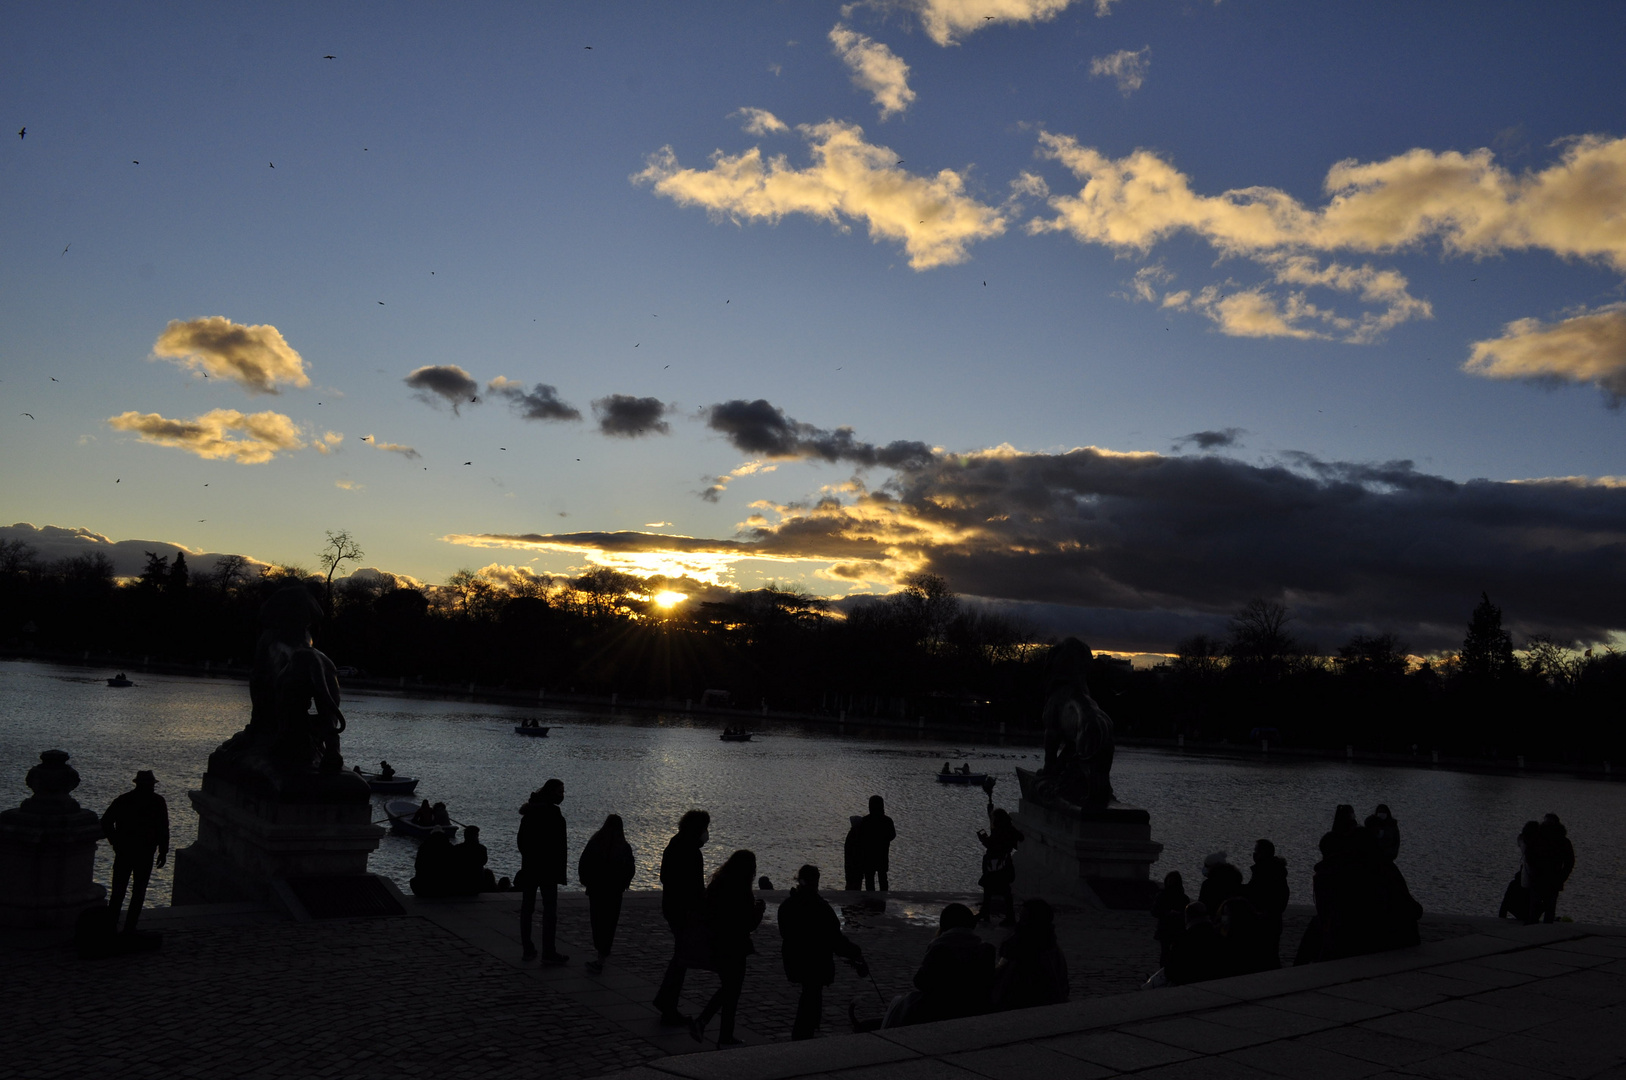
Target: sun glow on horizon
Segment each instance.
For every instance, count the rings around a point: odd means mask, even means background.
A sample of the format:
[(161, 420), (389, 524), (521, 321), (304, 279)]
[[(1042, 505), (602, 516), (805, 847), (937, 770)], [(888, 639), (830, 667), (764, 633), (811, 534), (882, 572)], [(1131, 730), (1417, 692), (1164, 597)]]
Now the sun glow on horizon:
[(687, 594), (675, 591), (665, 590), (656, 593), (652, 598), (653, 602), (659, 607), (668, 610), (689, 598)]

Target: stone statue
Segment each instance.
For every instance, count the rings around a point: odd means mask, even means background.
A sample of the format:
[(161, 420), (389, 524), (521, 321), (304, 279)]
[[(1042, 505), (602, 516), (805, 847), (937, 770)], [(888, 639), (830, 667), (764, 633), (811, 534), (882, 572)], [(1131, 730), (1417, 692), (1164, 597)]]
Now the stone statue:
[(334, 664), (325, 654), (313, 647), (309, 629), (322, 617), (322, 608), (306, 589), (294, 585), (276, 592), (261, 606), (260, 614), (261, 630), (250, 678), (252, 713), (248, 731), (250, 741), (266, 748), (271, 757), (286, 764), (318, 764), (323, 773), (337, 773), (342, 767), (339, 736), (345, 729), (345, 720), (338, 707), (341, 695)]
[(1113, 722), (1090, 695), (1085, 677), (1093, 655), (1090, 649), (1076, 638), (1067, 638), (1050, 650), (1046, 680), (1046, 699), (1042, 716), (1045, 735), (1045, 766), (1036, 775), (1029, 796), (1044, 805), (1070, 804), (1084, 811), (1100, 811), (1116, 800), (1109, 780), (1115, 747)]

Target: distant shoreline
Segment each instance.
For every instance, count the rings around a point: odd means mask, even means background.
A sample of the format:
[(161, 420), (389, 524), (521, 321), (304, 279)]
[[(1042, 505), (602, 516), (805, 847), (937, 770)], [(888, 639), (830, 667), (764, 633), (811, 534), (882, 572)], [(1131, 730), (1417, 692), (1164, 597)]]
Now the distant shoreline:
[[(721, 721), (761, 720), (808, 724), (843, 732), (848, 728), (899, 734), (951, 736), (977, 743), (1002, 746), (1043, 746), (1043, 732), (1026, 729), (1007, 730), (1002, 722), (996, 731), (981, 726), (875, 716), (849, 718), (845, 715), (721, 707), (680, 699), (656, 700), (483, 686), (473, 682), (465, 684), (429, 683), (402, 678), (341, 676), (341, 688), (353, 692), (405, 697), (420, 700), (484, 702), (536, 708), (566, 707), (589, 712), (675, 713), (693, 717), (714, 717)], [(1144, 737), (1120, 737), (1116, 742), (1120, 748), (1258, 762), (1281, 761), (1323, 761), (1496, 775), (1548, 776), (1603, 781), (1622, 780), (1611, 763), (1585, 764), (1537, 761), (1520, 758), (1480, 758), (1443, 754), (1420, 748), (1414, 754), (1349, 747), (1344, 753), (1321, 748)], [(27, 661), (70, 667), (247, 681), (250, 669), (241, 665), (177, 662), (139, 658), (0, 649), (0, 661)]]

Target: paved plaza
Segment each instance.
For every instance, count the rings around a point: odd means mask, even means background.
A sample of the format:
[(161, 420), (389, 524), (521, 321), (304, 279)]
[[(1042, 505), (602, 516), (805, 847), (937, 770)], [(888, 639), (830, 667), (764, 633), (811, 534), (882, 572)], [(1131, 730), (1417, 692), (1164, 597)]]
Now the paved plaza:
[[(572, 962), (556, 969), (519, 961), (516, 894), (434, 902), (409, 898), (406, 917), (298, 923), (252, 905), (158, 909), (147, 922), (165, 935), (158, 953), (91, 962), (14, 939), (3, 946), (12, 980), (0, 1048), (0, 1076), (505, 1077), (626, 1075), (630, 1078), (811, 1076), (1098, 1077), (1141, 1071), (1153, 1076), (1369, 1076), (1397, 1067), (1419, 1076), (1495, 1076), (1504, 1058), (1523, 1077), (1599, 1075), (1618, 1064), (1621, 1048), (1609, 1033), (1626, 1029), (1626, 938), (1571, 927), (1525, 928), (1468, 918), (1428, 918), (1424, 948), (1170, 990), (1137, 991), (1157, 960), (1146, 913), (1062, 909), (1058, 923), (1073, 978), (1072, 1005), (867, 1035), (849, 1035), (848, 1005), (870, 1018), (909, 982), (949, 895), (892, 894), (880, 910), (852, 894), (830, 893), (875, 971), (873, 984), (842, 964), (827, 997), (825, 1029), (811, 1044), (787, 1042), (797, 991), (782, 977), (771, 913), (759, 933), (740, 1014), (741, 1048), (722, 1053), (695, 1045), (685, 1031), (661, 1027), (649, 1003), (671, 949), (656, 893), (629, 893), (614, 957), (601, 976), (586, 975), (587, 911), (580, 894), (561, 898), (560, 945)], [(696, 1013), (717, 982), (714, 974), (693, 972), (682, 1008)], [(1294, 944), (1309, 912), (1293, 909), (1283, 949)]]

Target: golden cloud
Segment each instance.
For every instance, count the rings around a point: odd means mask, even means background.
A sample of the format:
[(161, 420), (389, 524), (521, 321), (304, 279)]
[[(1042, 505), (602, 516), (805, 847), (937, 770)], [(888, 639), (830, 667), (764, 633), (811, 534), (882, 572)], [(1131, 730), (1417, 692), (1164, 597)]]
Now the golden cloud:
[(847, 229), (846, 221), (864, 221), (873, 240), (900, 241), (916, 271), (966, 261), (970, 244), (1002, 234), (1008, 222), (998, 210), (966, 194), (964, 177), (952, 170), (942, 169), (934, 176), (915, 175), (899, 167), (897, 154), (888, 147), (867, 143), (859, 126), (834, 120), (796, 128), (810, 144), (814, 164), (804, 169), (793, 168), (782, 154), (765, 159), (759, 147), (734, 156), (714, 151), (709, 169), (681, 168), (670, 145), (650, 156), (645, 169), (630, 177), (680, 205), (702, 207), (717, 218), (775, 223), (788, 214), (806, 214)]
[(917, 96), (908, 85), (909, 67), (889, 47), (838, 23), (828, 34), (837, 55), (849, 69), (854, 86), (867, 93), (879, 108), (881, 120), (904, 112)]
[(344, 437), (341, 433), (329, 431), (312, 441), (312, 445), (321, 455), (326, 455), (336, 450), (342, 442)]
[(1626, 398), (1626, 304), (1612, 304), (1548, 324), (1529, 317), (1508, 323), (1502, 336), (1474, 343), (1463, 370), (1489, 378), (1510, 379), (1555, 380), (1595, 384), (1617, 403)]
[(155, 357), (174, 360), (200, 374), (226, 378), (239, 383), (251, 393), (277, 394), (279, 383), (301, 388), (310, 386), (303, 358), (290, 346), (274, 326), (238, 324), (222, 316), (210, 316), (187, 321), (171, 320), (156, 341), (152, 350)]
[[(973, 31), (985, 28), (997, 23), (1031, 23), (1051, 20), (1072, 4), (1073, 0), (908, 0), (904, 5), (916, 12), (928, 37), (938, 45), (945, 46), (956, 44), (958, 39)], [(1094, 0), (1097, 15), (1108, 14), (1112, 0)]]
[(181, 449), (205, 459), (215, 460), (230, 459), (242, 464), (258, 464), (271, 460), (278, 452), (297, 450), (305, 446), (300, 429), (288, 416), (270, 411), (246, 414), (236, 410), (216, 409), (190, 420), (168, 419), (156, 413), (139, 413), (131, 411), (109, 418), (108, 423), (113, 429), (136, 433), (142, 442)]
[(1121, 93), (1126, 98), (1143, 85), (1149, 65), (1150, 46), (1137, 50), (1120, 50), (1107, 56), (1092, 58), (1089, 71), (1092, 78), (1106, 76), (1114, 78)]

